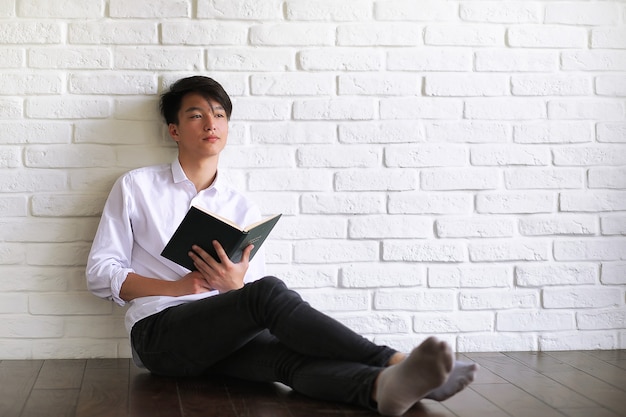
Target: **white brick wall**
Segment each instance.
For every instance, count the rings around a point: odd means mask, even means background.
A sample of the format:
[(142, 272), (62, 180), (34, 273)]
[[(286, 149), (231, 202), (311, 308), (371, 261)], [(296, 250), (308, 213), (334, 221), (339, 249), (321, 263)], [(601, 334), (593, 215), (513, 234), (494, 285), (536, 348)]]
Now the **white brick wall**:
[(286, 214), (267, 244), (268, 268), (318, 307), (371, 339), (405, 349), (434, 333), (461, 351), (591, 349), (626, 349), (626, 3), (622, 0), (590, 1), (358, 0), (67, 0), (5, 0), (0, 2), (0, 343), (0, 358), (125, 357), (131, 354), (123, 327), (123, 309), (89, 295), (84, 282), (85, 259), (107, 194), (115, 178), (130, 168), (172, 160), (175, 150), (167, 138), (157, 112), (158, 94), (177, 78), (194, 74), (211, 75), (223, 84), (234, 99), (230, 144), (222, 159), (230, 180), (258, 203), (264, 212)]

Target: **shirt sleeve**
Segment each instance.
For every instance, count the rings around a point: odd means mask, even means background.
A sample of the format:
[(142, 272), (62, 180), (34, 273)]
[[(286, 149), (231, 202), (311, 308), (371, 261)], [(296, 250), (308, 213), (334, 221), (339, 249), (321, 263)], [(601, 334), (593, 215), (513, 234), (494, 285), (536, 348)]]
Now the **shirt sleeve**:
[(86, 275), (88, 289), (96, 296), (114, 301), (121, 306), (126, 302), (120, 298), (120, 289), (128, 274), (134, 270), (130, 268), (133, 244), (133, 236), (130, 212), (132, 208), (128, 190), (130, 179), (127, 175), (117, 180), (112, 189), (106, 202), (87, 262)]

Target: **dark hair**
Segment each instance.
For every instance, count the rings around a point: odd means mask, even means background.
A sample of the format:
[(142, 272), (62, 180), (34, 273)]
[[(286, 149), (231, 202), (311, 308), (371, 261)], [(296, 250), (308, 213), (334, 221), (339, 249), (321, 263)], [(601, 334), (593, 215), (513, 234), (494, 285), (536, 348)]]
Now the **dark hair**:
[(224, 109), (229, 120), (232, 112), (232, 104), (229, 96), (220, 84), (211, 78), (203, 76), (194, 76), (181, 79), (171, 85), (168, 91), (162, 94), (160, 100), (160, 111), (167, 124), (179, 124), (178, 115), (183, 97), (190, 93), (197, 93), (203, 96), (207, 100), (211, 99), (217, 101)]

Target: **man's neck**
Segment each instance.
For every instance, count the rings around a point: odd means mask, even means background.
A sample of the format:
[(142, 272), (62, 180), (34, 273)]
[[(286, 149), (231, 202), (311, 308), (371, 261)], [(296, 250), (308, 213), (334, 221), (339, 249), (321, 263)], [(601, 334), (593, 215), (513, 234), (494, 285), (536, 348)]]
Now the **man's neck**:
[(179, 161), (184, 172), (187, 177), (195, 186), (195, 187), (198, 192), (209, 187), (214, 182), (217, 173), (218, 157), (199, 160), (195, 159), (191, 160), (184, 158), (179, 155)]

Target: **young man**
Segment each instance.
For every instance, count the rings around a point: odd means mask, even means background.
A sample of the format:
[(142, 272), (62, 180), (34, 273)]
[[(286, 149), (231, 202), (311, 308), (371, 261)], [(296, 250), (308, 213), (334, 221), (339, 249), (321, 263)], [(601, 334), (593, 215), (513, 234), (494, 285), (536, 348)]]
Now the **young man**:
[(477, 365), (454, 362), (450, 349), (444, 342), (429, 338), (407, 355), (385, 346), (376, 345), (310, 306), (275, 277), (266, 277), (262, 249), (253, 260), (248, 260), (252, 246), (247, 248), (241, 261), (235, 264), (229, 260), (218, 242), (213, 243), (220, 258), (219, 263), (198, 246), (188, 253), (198, 270), (190, 271), (160, 256), (161, 251), (191, 205), (196, 204), (241, 224), (248, 224), (260, 219), (259, 209), (224, 183), (218, 172), (218, 159), (227, 142), (228, 124), (232, 109), (230, 98), (218, 83), (207, 77), (196, 76), (178, 80), (161, 98), (160, 107), (171, 137), (178, 144), (178, 158), (170, 165), (153, 166), (130, 171), (117, 180), (106, 203), (89, 257), (86, 274), (89, 289), (97, 296), (114, 300), (118, 305), (130, 304), (126, 317), (134, 361), (157, 375), (184, 376), (219, 373), (255, 381), (279, 381), (308, 396), (357, 404), (374, 409), (385, 415), (401, 415), (424, 397), (443, 401), (472, 382)]

